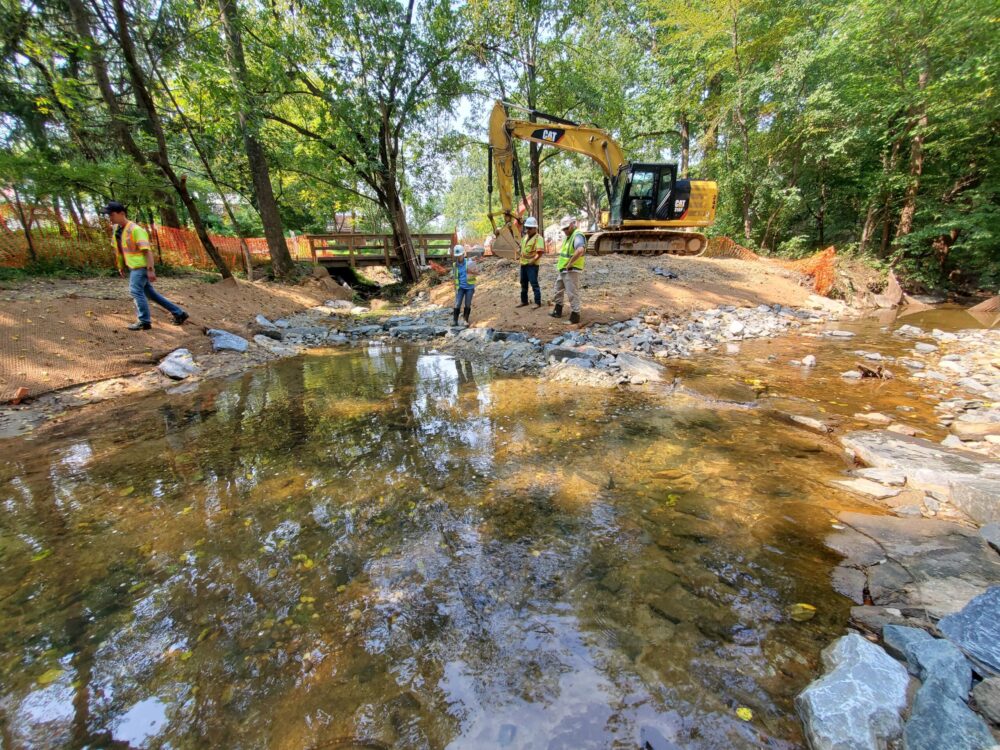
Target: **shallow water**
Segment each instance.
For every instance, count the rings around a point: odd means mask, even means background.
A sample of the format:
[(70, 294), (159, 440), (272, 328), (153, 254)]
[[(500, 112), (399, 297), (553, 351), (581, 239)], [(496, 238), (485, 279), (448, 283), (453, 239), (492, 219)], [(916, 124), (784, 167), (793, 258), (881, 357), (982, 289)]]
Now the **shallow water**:
[[(480, 367), (410, 348), (372, 348), (294, 358), (182, 395), (154, 395), (92, 409), (40, 439), (5, 443), (0, 478), (0, 691), (2, 747), (341, 748), (637, 748), (642, 736), (661, 737), (685, 748), (790, 748), (802, 745), (792, 700), (818, 670), (818, 650), (844, 630), (850, 602), (832, 591), (828, 575), (838, 559), (821, 544), (836, 510), (862, 507), (825, 484), (845, 468), (842, 459), (805, 432), (785, 428), (763, 409), (729, 408), (651, 392), (576, 392), (568, 385), (494, 376)], [(787, 608), (802, 601), (818, 608), (813, 620), (794, 622)], [(750, 722), (737, 717), (738, 708), (752, 709)]]

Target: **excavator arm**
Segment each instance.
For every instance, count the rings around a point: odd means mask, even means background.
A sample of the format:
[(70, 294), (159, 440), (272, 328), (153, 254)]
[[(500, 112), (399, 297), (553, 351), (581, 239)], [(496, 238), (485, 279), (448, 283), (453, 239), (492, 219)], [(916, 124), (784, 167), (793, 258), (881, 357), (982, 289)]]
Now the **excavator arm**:
[[(489, 122), (489, 140), (492, 158), (493, 178), (499, 194), (502, 220), (497, 236), (509, 222), (521, 220), (514, 205), (514, 196), (517, 179), (514, 146), (515, 139), (557, 148), (582, 154), (591, 158), (599, 165), (607, 179), (614, 179), (621, 168), (626, 163), (622, 149), (606, 130), (552, 118), (552, 122), (533, 122), (509, 118), (505, 106), (499, 101), (494, 105)], [(515, 237), (520, 235), (518, 226)], [(491, 213), (491, 222), (496, 214)]]

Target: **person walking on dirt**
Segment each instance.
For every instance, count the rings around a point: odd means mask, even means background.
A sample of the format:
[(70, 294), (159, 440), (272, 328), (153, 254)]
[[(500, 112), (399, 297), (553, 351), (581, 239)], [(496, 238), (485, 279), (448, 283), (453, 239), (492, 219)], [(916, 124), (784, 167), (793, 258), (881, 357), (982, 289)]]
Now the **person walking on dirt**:
[(465, 323), (469, 324), (473, 294), (475, 290), (476, 280), (475, 274), (477, 270), (475, 264), (467, 259), (465, 250), (462, 245), (455, 245), (453, 252), (454, 260), (452, 271), (456, 292), (453, 314), (453, 325), (457, 327), (459, 313), (464, 303), (463, 315)]
[(520, 255), (520, 303), (517, 307), (524, 307), (528, 305), (528, 288), (530, 283), (534, 299), (534, 308), (538, 309), (541, 305), (541, 294), (538, 277), (540, 260), (545, 250), (544, 238), (538, 232), (538, 222), (534, 216), (528, 216), (524, 223), (525, 233), (521, 240)]
[(120, 202), (110, 201), (102, 212), (108, 215), (114, 228), (114, 242), (116, 265), (121, 276), (125, 277), (125, 268), (129, 269), (129, 291), (134, 300), (137, 311), (138, 321), (128, 326), (131, 331), (148, 330), (152, 327), (149, 307), (147, 298), (164, 308), (171, 314), (173, 325), (182, 325), (189, 317), (188, 313), (157, 292), (151, 284), (157, 279), (147, 230), (127, 218), (125, 207)]
[(557, 261), (557, 276), (554, 297), (554, 308), (550, 315), (556, 318), (562, 318), (564, 292), (568, 297), (571, 313), (569, 321), (574, 324), (580, 322), (580, 290), (585, 262), (586, 240), (583, 234), (576, 229), (576, 218), (568, 215), (562, 218), (560, 226), (565, 236)]

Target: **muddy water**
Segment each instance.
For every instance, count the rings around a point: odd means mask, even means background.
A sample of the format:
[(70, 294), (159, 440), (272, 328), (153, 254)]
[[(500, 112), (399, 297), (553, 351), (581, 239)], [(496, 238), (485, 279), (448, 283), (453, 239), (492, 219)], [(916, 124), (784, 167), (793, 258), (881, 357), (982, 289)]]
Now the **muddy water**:
[[(818, 650), (843, 630), (850, 603), (830, 590), (829, 574), (837, 559), (821, 545), (836, 510), (857, 505), (824, 483), (844, 470), (842, 460), (806, 432), (787, 429), (761, 408), (708, 407), (694, 400), (641, 392), (574, 392), (570, 386), (507, 378), (437, 354), (390, 347), (309, 356), (281, 362), (183, 395), (155, 395), (96, 409), (40, 439), (5, 443), (0, 478), (0, 719), (3, 747), (340, 748), (637, 748), (642, 735), (687, 748), (801, 747), (792, 699), (818, 670)], [(817, 607), (814, 619), (795, 622), (788, 608), (799, 602)]]

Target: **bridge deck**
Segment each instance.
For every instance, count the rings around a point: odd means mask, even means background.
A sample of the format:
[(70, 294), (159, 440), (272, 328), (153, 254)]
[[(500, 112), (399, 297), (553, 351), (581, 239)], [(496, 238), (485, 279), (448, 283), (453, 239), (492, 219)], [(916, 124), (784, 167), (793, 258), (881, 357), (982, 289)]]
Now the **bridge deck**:
[[(402, 257), (395, 246), (391, 235), (354, 233), (339, 233), (327, 235), (306, 235), (311, 257), (314, 263), (329, 268), (352, 268), (382, 265), (389, 267), (402, 264)], [(419, 261), (423, 265), (429, 260), (450, 264), (453, 260), (453, 234), (413, 234), (412, 238)]]

